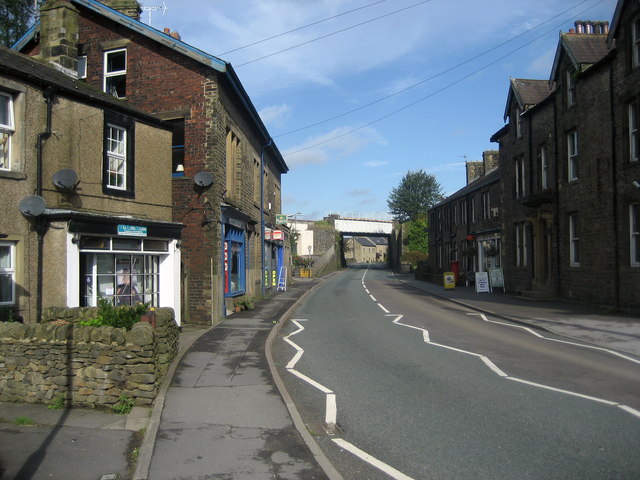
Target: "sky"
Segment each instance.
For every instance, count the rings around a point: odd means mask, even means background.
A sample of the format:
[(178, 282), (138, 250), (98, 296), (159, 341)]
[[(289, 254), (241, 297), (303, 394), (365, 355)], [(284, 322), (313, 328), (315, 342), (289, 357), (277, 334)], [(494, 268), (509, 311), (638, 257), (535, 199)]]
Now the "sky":
[[(488, 139), (502, 127), (510, 78), (549, 79), (560, 31), (567, 32), (577, 20), (612, 20), (617, 0), (170, 0), (163, 0), (167, 10), (144, 10), (140, 20), (161, 31), (166, 27), (179, 33), (183, 41), (231, 64), (290, 169), (282, 178), (282, 213), (316, 221), (329, 214), (380, 219), (389, 218), (387, 201), (391, 192), (408, 172), (422, 170), (434, 176), (447, 196), (466, 186), (465, 161), (479, 161), (483, 151), (499, 148)], [(162, 0), (141, 0), (142, 7), (162, 7)]]

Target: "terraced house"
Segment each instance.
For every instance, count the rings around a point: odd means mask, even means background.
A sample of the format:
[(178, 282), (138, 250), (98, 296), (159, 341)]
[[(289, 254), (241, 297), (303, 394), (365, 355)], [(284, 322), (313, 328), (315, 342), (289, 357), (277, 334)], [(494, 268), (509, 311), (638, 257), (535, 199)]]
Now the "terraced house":
[[(567, 300), (635, 311), (639, 304), (640, 270), (638, 260), (638, 204), (640, 193), (634, 182), (640, 175), (637, 153), (637, 129), (640, 66), (637, 61), (640, 7), (637, 2), (619, 1), (610, 27), (607, 21), (578, 21), (570, 32), (561, 34), (545, 97), (541, 82), (520, 80), (512, 81), (507, 108), (508, 124), (491, 138), (500, 143), (500, 156), (506, 160), (502, 165), (504, 228), (509, 239), (505, 246), (505, 278), (513, 291), (536, 297), (558, 297)], [(518, 100), (525, 97), (534, 98), (530, 105)]]
[(158, 119), (28, 56), (0, 47), (0, 132), (2, 140), (0, 154), (0, 199), (4, 208), (0, 220), (0, 307), (25, 323), (39, 322), (44, 307), (95, 306), (99, 297), (108, 298), (120, 306), (144, 301), (154, 306), (171, 307), (179, 314), (180, 286), (179, 282), (181, 225), (172, 221), (171, 174), (157, 175), (153, 183), (144, 181), (144, 173), (150, 170), (169, 170), (171, 163), (171, 129)]
[[(511, 79), (508, 92), (504, 126), (490, 138), (499, 144), (499, 195), (493, 196), (492, 205), (499, 213), (500, 247), (497, 252), (508, 292), (538, 298), (554, 298), (637, 313), (640, 304), (640, 163), (638, 159), (638, 125), (640, 102), (640, 5), (637, 1), (619, 0), (611, 21), (577, 21), (574, 29), (560, 35), (553, 66), (548, 79)], [(461, 260), (459, 253), (449, 251), (446, 260)], [(439, 217), (432, 216), (431, 232), (438, 227)], [(468, 238), (478, 242), (472, 230)], [(451, 197), (464, 193), (465, 188)], [(436, 249), (435, 258), (441, 258)]]
[(170, 175), (172, 186), (163, 191), (172, 193), (173, 221), (184, 225), (180, 248), (182, 261), (180, 271), (182, 322), (213, 325), (232, 310), (233, 298), (239, 295), (260, 293), (276, 287), (275, 280), (285, 262), (284, 242), (281, 236), (270, 235), (281, 206), (280, 181), (288, 168), (231, 65), (182, 41), (176, 32), (158, 30), (139, 22), (140, 6), (135, 0), (50, 0), (41, 7), (40, 20), (16, 45), (17, 49), (57, 65), (59, 69), (129, 105), (133, 105), (172, 127), (172, 165), (166, 170), (159, 164), (137, 174), (136, 181), (150, 188), (161, 188), (155, 181), (166, 173)]

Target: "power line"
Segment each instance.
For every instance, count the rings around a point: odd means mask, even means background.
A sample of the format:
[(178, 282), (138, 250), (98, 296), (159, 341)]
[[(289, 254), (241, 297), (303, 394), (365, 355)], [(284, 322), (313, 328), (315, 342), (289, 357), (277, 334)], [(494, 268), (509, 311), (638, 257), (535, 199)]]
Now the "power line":
[[(546, 31), (533, 39), (493, 61), (439, 89), (390, 113), (344, 133), (301, 149), (286, 154), (287, 156), (296, 154), (324, 144), (328, 143), (337, 139), (342, 138), (395, 115), (456, 85), (484, 70), (496, 64), (527, 46), (559, 28), (563, 25), (559, 24)], [(572, 17), (574, 19), (603, 2), (606, 0), (600, 0)]]
[(272, 36), (228, 51), (217, 55), (219, 57), (266, 42), (286, 35), (292, 33), (341, 17), (370, 7), (387, 1), (389, 0), (381, 0), (350, 10), (310, 23)]
[[(390, 94), (353, 109), (302, 127), (276, 135), (272, 138), (279, 138), (311, 128), (321, 125), (364, 109), (401, 94), (416, 87), (441, 76), (494, 51), (507, 44), (539, 28), (587, 2), (588, 0), (583, 1), (567, 9), (553, 17), (503, 42), (492, 47), (485, 51), (440, 72)], [(588, 8), (594, 8), (597, 3)]]
[(249, 61), (235, 66), (236, 69), (247, 65), (294, 49), (335, 35), (361, 26), (375, 21), (410, 9), (423, 4), (428, 3), (433, 0), (425, 0), (403, 8), (368, 20), (333, 32), (295, 45)]

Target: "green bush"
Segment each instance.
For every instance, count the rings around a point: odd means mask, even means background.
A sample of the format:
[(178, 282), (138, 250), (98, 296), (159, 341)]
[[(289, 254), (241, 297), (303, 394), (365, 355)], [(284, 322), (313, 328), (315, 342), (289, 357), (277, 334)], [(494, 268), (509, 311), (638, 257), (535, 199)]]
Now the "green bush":
[(111, 326), (117, 328), (124, 328), (130, 331), (134, 324), (140, 321), (141, 316), (147, 312), (149, 305), (144, 303), (140, 303), (134, 306), (114, 306), (109, 299), (101, 298), (98, 301), (98, 315), (96, 318), (79, 322), (80, 325), (97, 327), (102, 326)]

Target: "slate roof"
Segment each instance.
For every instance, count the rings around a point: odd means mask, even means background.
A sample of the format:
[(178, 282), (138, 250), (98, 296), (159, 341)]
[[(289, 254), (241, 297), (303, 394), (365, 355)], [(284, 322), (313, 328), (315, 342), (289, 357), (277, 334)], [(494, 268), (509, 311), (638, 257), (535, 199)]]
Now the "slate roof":
[(561, 58), (563, 53), (567, 55), (578, 72), (584, 71), (607, 56), (610, 50), (607, 40), (607, 35), (603, 34), (589, 34), (561, 33), (560, 38), (553, 65), (549, 82), (552, 83), (556, 81)]
[(525, 79), (518, 79), (510, 78), (510, 87), (507, 99), (504, 116), (505, 121), (509, 114), (509, 106), (514, 97), (522, 113), (523, 112), (539, 103), (549, 96), (553, 90), (547, 80)]
[(9, 76), (16, 78), (33, 85), (38, 85), (43, 88), (53, 87), (58, 91), (83, 103), (98, 106), (134, 116), (148, 123), (158, 126), (165, 125), (160, 120), (114, 97), (94, 88), (83, 81), (72, 78), (56, 69), (51, 65), (28, 56), (8, 49), (0, 45), (0, 73)]
[(436, 208), (440, 207), (460, 198), (462, 198), (468, 194), (476, 191), (490, 184), (498, 182), (500, 177), (498, 168), (475, 180), (446, 198), (429, 209), (430, 211)]
[(360, 244), (363, 246), (368, 247), (375, 247), (376, 245), (370, 238), (366, 237), (356, 237), (355, 240)]
[[(107, 18), (163, 45), (179, 53), (195, 60), (225, 75), (234, 91), (264, 137), (265, 142), (272, 150), (279, 166), (284, 174), (288, 172), (289, 168), (276, 145), (272, 140), (267, 129), (241, 83), (231, 64), (219, 58), (198, 49), (188, 44), (122, 13), (96, 0), (70, 0), (72, 3), (83, 6)], [(36, 34), (40, 27), (39, 20), (13, 46), (13, 50), (20, 50), (37, 38)]]

